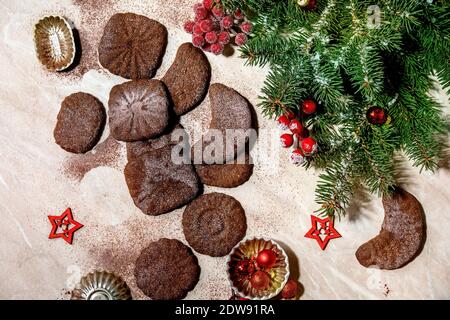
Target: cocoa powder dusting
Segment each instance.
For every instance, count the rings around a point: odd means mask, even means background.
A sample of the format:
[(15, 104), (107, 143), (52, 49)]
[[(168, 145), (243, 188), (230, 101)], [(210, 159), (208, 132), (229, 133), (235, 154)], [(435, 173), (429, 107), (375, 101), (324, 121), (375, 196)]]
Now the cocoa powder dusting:
[(110, 135), (106, 140), (98, 145), (91, 151), (85, 154), (77, 155), (71, 155), (64, 164), (63, 171), (67, 176), (80, 182), (88, 172), (94, 169), (102, 166), (117, 167), (121, 156), (121, 151), (122, 145), (113, 138)]

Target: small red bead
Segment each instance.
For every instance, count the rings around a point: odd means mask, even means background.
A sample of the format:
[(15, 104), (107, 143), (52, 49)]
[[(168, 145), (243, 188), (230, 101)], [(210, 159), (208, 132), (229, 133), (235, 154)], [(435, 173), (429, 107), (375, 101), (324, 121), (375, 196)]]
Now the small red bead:
[(377, 107), (372, 107), (368, 110), (367, 114), (367, 118), (368, 120), (371, 124), (380, 126), (385, 124), (387, 122), (388, 118), (387, 112), (383, 108)]
[(205, 43), (205, 40), (203, 36), (201, 35), (197, 35), (193, 37), (192, 42), (195, 47), (202, 48)]
[(316, 113), (317, 109), (317, 104), (315, 101), (311, 100), (305, 100), (302, 105), (302, 110), (305, 114), (310, 115)]
[(195, 27), (195, 22), (193, 21), (187, 21), (184, 25), (184, 30), (188, 33), (192, 34), (193, 33), (194, 25)]
[(251, 22), (247, 21), (245, 22), (243, 22), (240, 27), (243, 32), (247, 34), (250, 34), (252, 30), (252, 26), (253, 27)]
[(303, 152), (307, 155), (310, 155), (316, 152), (317, 148), (317, 143), (313, 138), (309, 137), (304, 139), (303, 140), (301, 144)]
[(293, 135), (289, 134), (283, 134), (280, 138), (281, 143), (282, 147), (287, 148), (291, 147), (293, 145), (294, 141)]
[(225, 31), (222, 32), (221, 31), (218, 37), (218, 42), (224, 45), (229, 44), (230, 42), (230, 36), (229, 32)]
[(219, 43), (216, 43), (211, 45), (211, 52), (216, 55), (221, 55), (219, 54), (223, 53), (224, 47), (223, 45)]
[(229, 16), (226, 16), (222, 19), (221, 24), (224, 29), (229, 29), (233, 26), (234, 22), (233, 17)]
[(289, 128), (293, 134), (301, 134), (303, 130), (303, 126), (299, 119), (295, 119), (291, 121), (289, 125)]
[(246, 41), (247, 43), (248, 38), (246, 34), (244, 33), (238, 33), (235, 38), (235, 41), (236, 45), (241, 46), (245, 45)]
[(218, 41), (218, 37), (216, 32), (215, 31), (211, 31), (211, 32), (206, 33), (205, 37), (205, 41), (210, 44), (213, 44), (217, 42)]

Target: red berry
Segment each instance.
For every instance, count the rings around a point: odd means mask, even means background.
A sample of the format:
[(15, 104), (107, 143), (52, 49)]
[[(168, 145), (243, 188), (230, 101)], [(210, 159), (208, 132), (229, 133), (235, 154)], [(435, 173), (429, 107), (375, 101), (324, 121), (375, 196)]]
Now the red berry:
[(282, 147), (287, 148), (291, 147), (293, 145), (294, 141), (293, 135), (289, 134), (283, 134), (280, 138), (281, 143)]
[(297, 119), (295, 119), (291, 121), (289, 125), (289, 128), (293, 134), (301, 134), (303, 130), (303, 126), (301, 122)]
[(251, 284), (255, 289), (260, 290), (266, 290), (269, 288), (270, 284), (270, 278), (268, 274), (266, 272), (262, 271), (258, 271), (254, 273), (251, 278)]
[(278, 127), (283, 130), (285, 130), (289, 128), (290, 121), (286, 115), (283, 115), (279, 117), (278, 122), (279, 123)]
[(247, 21), (245, 22), (243, 22), (240, 27), (243, 32), (247, 34), (250, 34), (252, 30), (253, 25), (252, 24), (251, 22)]
[(237, 9), (234, 14), (235, 18), (239, 20), (244, 18), (244, 16), (241, 10), (239, 9)]
[(192, 42), (195, 47), (202, 48), (205, 43), (205, 40), (203, 36), (201, 35), (197, 35), (193, 37)]
[(194, 12), (195, 11), (197, 11), (199, 9), (204, 8), (203, 4), (201, 3), (197, 3), (193, 5)]
[(220, 18), (224, 17), (225, 14), (221, 6), (216, 6), (212, 8), (212, 12), (215, 17)]
[(216, 32), (215, 31), (211, 31), (211, 32), (206, 33), (205, 37), (205, 41), (210, 44), (213, 44), (217, 42), (218, 41), (218, 37)]
[(310, 115), (316, 113), (317, 109), (317, 104), (315, 101), (311, 100), (305, 100), (302, 105), (302, 110), (305, 114)]
[(225, 29), (229, 29), (233, 26), (234, 22), (233, 17), (229, 16), (227, 16), (223, 18), (221, 22), (221, 26)]
[(244, 33), (238, 33), (235, 38), (235, 41), (236, 45), (241, 46), (245, 45), (246, 41), (247, 43), (248, 38), (246, 34)]
[(305, 159), (305, 157), (303, 151), (299, 149), (295, 149), (291, 155), (291, 160), (293, 164), (300, 165), (304, 163)]
[(213, 5), (214, 1), (215, 0), (203, 0), (203, 4), (204, 8), (209, 9), (211, 9)]
[(317, 150), (317, 143), (313, 138), (309, 137), (304, 139), (303, 140), (301, 144), (302, 148), (302, 149), (306, 155), (310, 155), (316, 152)]
[(206, 42), (202, 49), (206, 52), (211, 52), (211, 44), (207, 43)]
[(197, 23), (197, 24), (194, 25), (193, 30), (193, 34), (196, 35), (203, 35), (204, 33), (200, 26), (201, 25)]
[(214, 27), (212, 20), (208, 19), (207, 19), (200, 22), (200, 27), (204, 33), (206, 33), (211, 31), (215, 28)]
[(192, 34), (193, 32), (194, 27), (196, 23), (193, 21), (187, 21), (184, 25), (184, 30), (188, 33)]
[(292, 299), (296, 297), (298, 293), (299, 289), (298, 282), (292, 279), (290, 279), (282, 290), (281, 295), (283, 299)]
[(219, 43), (216, 43), (211, 45), (211, 52), (216, 55), (221, 55), (219, 54), (223, 53), (224, 47), (223, 45)]
[(209, 14), (208, 10), (204, 8), (202, 4), (201, 3), (201, 7), (197, 7), (199, 8), (195, 9), (195, 13), (197, 18), (202, 20), (207, 18)]
[(273, 252), (275, 251), (269, 249), (265, 249), (265, 250), (260, 251), (257, 256), (256, 261), (257, 265), (261, 268), (270, 269), (276, 264), (277, 256), (276, 252)]
[(229, 32), (225, 31), (221, 32), (220, 32), (218, 36), (218, 42), (224, 45), (229, 44), (230, 42), (230, 36)]

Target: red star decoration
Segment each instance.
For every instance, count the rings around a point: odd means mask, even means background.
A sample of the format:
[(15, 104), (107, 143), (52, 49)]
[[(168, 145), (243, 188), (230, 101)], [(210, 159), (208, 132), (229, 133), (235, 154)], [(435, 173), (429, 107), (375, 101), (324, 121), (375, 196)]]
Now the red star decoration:
[(342, 236), (335, 230), (334, 225), (334, 220), (330, 217), (323, 219), (321, 219), (315, 216), (311, 215), (311, 219), (312, 227), (304, 237), (314, 239), (319, 243), (319, 245), (324, 251), (328, 244), (331, 239), (341, 238)]
[[(67, 243), (72, 244), (73, 240), (73, 236), (76, 231), (83, 227), (83, 225), (75, 220), (74, 220), (71, 209), (69, 208), (60, 216), (48, 216), (49, 221), (52, 225), (52, 229), (49, 236), (49, 239), (53, 239), (60, 238), (64, 239)], [(57, 233), (60, 228), (63, 232)]]

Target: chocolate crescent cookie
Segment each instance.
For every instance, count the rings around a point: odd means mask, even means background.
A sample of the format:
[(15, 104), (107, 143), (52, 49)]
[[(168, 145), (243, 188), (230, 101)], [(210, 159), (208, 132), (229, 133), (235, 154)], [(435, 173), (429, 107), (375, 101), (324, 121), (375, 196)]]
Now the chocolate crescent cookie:
[(211, 76), (211, 67), (207, 58), (201, 49), (195, 47), (190, 43), (185, 43), (179, 48), (174, 62), (162, 80), (167, 86), (172, 98), (174, 105), (174, 109), (177, 115), (182, 115), (190, 111), (198, 105), (204, 98), (207, 92)]
[(90, 94), (78, 92), (68, 96), (63, 101), (57, 117), (57, 123), (54, 132), (54, 137), (57, 144), (66, 151), (74, 153), (85, 153), (92, 149), (98, 142), (102, 134), (106, 120), (106, 112), (102, 103), (96, 98)]
[(136, 261), (134, 270), (137, 286), (149, 297), (156, 300), (176, 300), (184, 298), (197, 284), (200, 276), (200, 269), (197, 258), (193, 253), (191, 249), (178, 240), (168, 239), (161, 239), (150, 244), (147, 248), (143, 249)]
[(426, 232), (426, 223), (423, 209), (419, 201), (411, 194), (399, 188), (391, 196), (382, 198), (385, 211), (385, 218), (379, 235), (361, 246), (356, 252), (356, 256), (361, 265), (366, 267), (375, 266), (381, 269), (391, 270), (400, 268), (412, 261), (421, 251), (425, 242)]
[(164, 132), (169, 123), (169, 100), (165, 85), (161, 81), (155, 80), (135, 80), (114, 86), (111, 91), (109, 101), (109, 121), (112, 136), (117, 140), (128, 142), (143, 140), (156, 137)]
[[(252, 129), (252, 112), (251, 107), (247, 100), (236, 91), (222, 84), (212, 84), (210, 88), (209, 93), (211, 104), (212, 119), (209, 132), (206, 133), (200, 141), (196, 142), (192, 150), (192, 158), (196, 164), (202, 163), (209, 164), (222, 164), (233, 159), (238, 155), (245, 151), (249, 138), (257, 132)], [(227, 139), (231, 141), (231, 147), (227, 147)], [(231, 133), (236, 135), (233, 139), (229, 136), (226, 136)], [(203, 151), (211, 149), (211, 153)], [(198, 159), (199, 153), (203, 159)], [(222, 137), (216, 137), (220, 133)], [(219, 155), (216, 154), (219, 150)]]
[(243, 184), (248, 181), (253, 173), (253, 169), (254, 165), (252, 163), (251, 158), (247, 153), (245, 156), (245, 163), (239, 164), (240, 163), (217, 165), (219, 164), (207, 165), (205, 164), (195, 165), (196, 171), (199, 176), (202, 183), (206, 185), (211, 186), (225, 188), (234, 188), (239, 186)]
[(105, 27), (104, 32), (99, 45), (99, 60), (102, 66), (109, 70), (113, 74), (121, 76), (128, 79), (148, 79), (154, 77), (161, 63), (167, 45), (168, 37), (167, 29), (160, 23), (144, 16), (131, 13), (120, 13), (112, 16)]
[(219, 257), (227, 255), (237, 243), (243, 239), (246, 233), (247, 226), (245, 212), (240, 203), (232, 197), (221, 193), (212, 193), (201, 196), (188, 205), (183, 214), (183, 229), (186, 239), (193, 249), (200, 253), (215, 257)]
[(137, 207), (139, 208), (146, 214), (155, 216), (170, 212), (190, 202), (196, 197), (200, 190), (199, 180), (192, 164), (179, 164), (172, 162), (172, 146), (167, 146), (162, 148), (146, 153), (130, 162), (126, 165), (125, 172), (125, 176), (129, 191)]
[[(128, 161), (132, 161), (138, 157), (148, 152), (152, 151), (169, 146), (173, 146), (178, 144), (178, 141), (173, 141), (172, 138), (177, 138), (182, 135), (185, 136), (185, 141), (188, 141), (187, 133), (186, 132), (181, 124), (177, 124), (170, 132), (160, 137), (143, 141), (130, 142), (126, 144), (127, 150), (127, 157)], [(186, 146), (186, 150), (188, 150), (189, 146)]]

